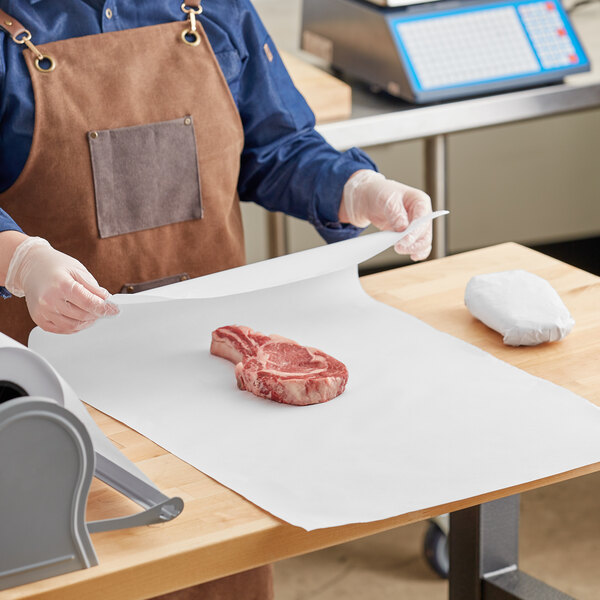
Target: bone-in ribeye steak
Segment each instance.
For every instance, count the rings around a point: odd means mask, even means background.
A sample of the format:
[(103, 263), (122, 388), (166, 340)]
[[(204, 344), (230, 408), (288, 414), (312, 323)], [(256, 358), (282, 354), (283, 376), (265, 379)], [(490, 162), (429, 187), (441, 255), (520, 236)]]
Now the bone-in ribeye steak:
[(301, 345), (293, 341), (277, 335), (267, 336), (242, 326), (226, 326), (213, 331), (210, 352), (215, 355), (226, 359), (236, 364), (235, 375), (240, 389), (249, 391), (258, 396), (282, 403), (296, 405), (307, 405), (325, 402), (339, 395), (344, 391), (348, 376), (348, 372), (344, 364), (319, 350)]

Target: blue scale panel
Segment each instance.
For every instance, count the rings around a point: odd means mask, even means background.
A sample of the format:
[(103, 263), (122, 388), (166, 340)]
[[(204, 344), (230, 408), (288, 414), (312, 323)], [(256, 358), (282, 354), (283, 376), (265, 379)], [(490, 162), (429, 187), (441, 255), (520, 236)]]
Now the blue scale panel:
[(389, 22), (416, 98), (431, 99), (485, 92), (559, 80), (569, 73), (589, 70), (589, 61), (560, 3), (554, 0), (543, 1), (518, 0), (511, 2), (463, 5), (457, 8), (436, 10), (390, 18)]

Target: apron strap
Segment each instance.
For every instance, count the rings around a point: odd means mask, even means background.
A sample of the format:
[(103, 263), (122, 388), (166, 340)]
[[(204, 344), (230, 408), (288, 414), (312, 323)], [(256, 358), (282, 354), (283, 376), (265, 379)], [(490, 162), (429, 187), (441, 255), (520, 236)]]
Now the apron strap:
[[(2, 10), (0, 10), (0, 28), (8, 33), (14, 41), (21, 42), (21, 40), (17, 39), (20, 35), (25, 34), (25, 36), (30, 38), (30, 34), (26, 28), (18, 21)], [(201, 11), (201, 0), (185, 0), (182, 4), (182, 8), (188, 8), (194, 11)]]
[[(36, 56), (35, 64), (37, 69), (43, 72), (49, 72), (55, 69), (55, 65), (54, 61), (51, 57), (43, 55), (34, 45), (31, 41), (31, 33), (18, 21), (4, 11), (0, 9), (0, 28), (9, 34), (14, 42), (18, 44), (25, 44)], [(190, 22), (190, 31), (183, 31), (183, 38), (186, 43), (193, 45), (197, 45), (200, 40), (199, 36), (196, 30), (196, 15), (202, 13), (201, 0), (184, 0), (181, 6), (182, 11), (187, 14)], [(185, 37), (189, 33), (196, 38), (191, 42)], [(39, 63), (47, 59), (49, 66), (43, 67)]]
[[(0, 28), (8, 33), (15, 42), (17, 37), (22, 34), (27, 34), (28, 30), (18, 21), (2, 10), (0, 10)], [(201, 9), (201, 0), (185, 0), (182, 5), (182, 7), (189, 8), (197, 11)]]
[(19, 22), (13, 18), (4, 11), (0, 9), (0, 29), (2, 29), (8, 33), (14, 41), (17, 41), (17, 36), (28, 33), (27, 29)]
[[(32, 36), (30, 31), (25, 28), (22, 24), (2, 10), (0, 10), (0, 28), (7, 32), (11, 37), (12, 41), (20, 45), (24, 44), (32, 51), (35, 56), (35, 67), (42, 72), (49, 72), (54, 70), (55, 66), (54, 60), (50, 57), (41, 53), (31, 40)], [(40, 65), (44, 59), (48, 65)]]

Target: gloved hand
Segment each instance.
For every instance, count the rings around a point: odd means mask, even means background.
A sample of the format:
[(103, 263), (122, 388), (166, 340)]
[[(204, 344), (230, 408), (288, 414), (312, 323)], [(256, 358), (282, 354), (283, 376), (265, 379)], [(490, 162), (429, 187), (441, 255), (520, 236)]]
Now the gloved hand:
[[(425, 192), (388, 179), (375, 171), (362, 170), (355, 173), (345, 184), (339, 214), (340, 221), (352, 224), (358, 227), (367, 227), (370, 223), (383, 230), (403, 231), (415, 219), (432, 212), (431, 200)], [(432, 222), (413, 232), (396, 244), (395, 249), (399, 254), (409, 254), (413, 260), (424, 260), (430, 254), (432, 245)]]
[(107, 290), (100, 287), (95, 279), (79, 261), (52, 248), (45, 239), (30, 236), (16, 248), (9, 265), (5, 286), (13, 295), (26, 298), (27, 306), (33, 321), (43, 329), (53, 333), (73, 333), (90, 326), (97, 318), (117, 314), (120, 310), (113, 304), (106, 302), (110, 295)]

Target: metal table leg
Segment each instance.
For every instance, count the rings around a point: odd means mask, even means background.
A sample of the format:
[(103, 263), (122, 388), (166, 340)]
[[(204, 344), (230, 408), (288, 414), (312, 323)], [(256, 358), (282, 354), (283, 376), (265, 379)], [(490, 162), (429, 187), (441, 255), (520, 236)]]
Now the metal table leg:
[[(433, 211), (447, 209), (447, 139), (445, 135), (437, 135), (425, 139), (425, 187), (432, 200)], [(435, 220), (433, 224), (433, 239), (432, 258), (440, 258), (446, 256), (447, 252), (447, 218)]]
[(516, 495), (452, 513), (450, 517), (450, 528), (449, 551), (450, 555), (449, 600), (574, 600), (573, 598), (520, 571), (518, 565), (519, 507), (520, 496)]

